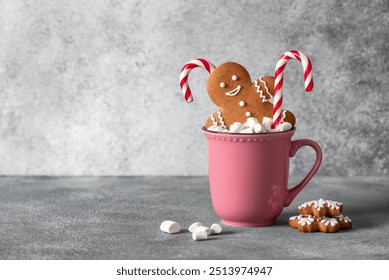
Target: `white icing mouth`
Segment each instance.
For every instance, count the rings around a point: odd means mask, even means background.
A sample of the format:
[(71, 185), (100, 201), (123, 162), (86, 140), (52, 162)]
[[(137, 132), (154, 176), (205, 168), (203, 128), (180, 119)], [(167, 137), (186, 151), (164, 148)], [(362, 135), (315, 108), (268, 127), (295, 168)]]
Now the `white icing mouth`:
[(241, 87), (239, 84), (235, 89), (225, 93), (227, 96), (236, 96), (240, 91)]

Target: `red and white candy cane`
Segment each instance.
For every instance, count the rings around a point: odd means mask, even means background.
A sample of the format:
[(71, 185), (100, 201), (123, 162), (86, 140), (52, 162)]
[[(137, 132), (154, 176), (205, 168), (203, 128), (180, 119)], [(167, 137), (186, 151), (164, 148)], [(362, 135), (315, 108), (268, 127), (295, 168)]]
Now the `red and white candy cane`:
[(205, 68), (210, 74), (215, 68), (215, 66), (210, 62), (202, 58), (197, 58), (195, 59), (190, 61), (184, 65), (181, 71), (180, 76), (180, 86), (182, 90), (182, 92), (187, 103), (189, 103), (193, 101), (193, 99), (191, 91), (188, 84), (188, 76), (191, 70), (198, 67), (202, 67)]
[(305, 89), (308, 93), (313, 89), (312, 68), (311, 62), (309, 58), (304, 54), (296, 50), (291, 50), (281, 55), (276, 65), (275, 74), (274, 96), (273, 113), (273, 123), (272, 128), (276, 128), (280, 124), (282, 116), (281, 112), (283, 87), (283, 72), (286, 65), (288, 61), (294, 58), (300, 61), (302, 64), (304, 72), (304, 79)]

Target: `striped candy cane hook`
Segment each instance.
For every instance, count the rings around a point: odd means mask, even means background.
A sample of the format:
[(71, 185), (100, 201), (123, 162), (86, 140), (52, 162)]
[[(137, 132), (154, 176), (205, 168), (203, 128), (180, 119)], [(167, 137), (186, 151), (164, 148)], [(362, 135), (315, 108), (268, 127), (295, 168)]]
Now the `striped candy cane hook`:
[(189, 103), (193, 101), (193, 99), (191, 91), (188, 84), (188, 76), (192, 69), (199, 67), (203, 67), (204, 68), (210, 73), (215, 69), (215, 66), (210, 62), (202, 58), (197, 58), (195, 59), (190, 61), (184, 65), (181, 71), (180, 76), (180, 86), (185, 99), (187, 103)]
[(304, 79), (305, 89), (308, 93), (313, 89), (312, 68), (311, 62), (309, 58), (304, 54), (296, 50), (292, 50), (284, 53), (279, 59), (276, 65), (275, 74), (274, 96), (273, 113), (273, 123), (272, 128), (276, 128), (280, 124), (282, 115), (281, 112), (283, 89), (283, 81), (284, 69), (288, 61), (294, 58), (300, 61), (302, 64), (304, 72)]

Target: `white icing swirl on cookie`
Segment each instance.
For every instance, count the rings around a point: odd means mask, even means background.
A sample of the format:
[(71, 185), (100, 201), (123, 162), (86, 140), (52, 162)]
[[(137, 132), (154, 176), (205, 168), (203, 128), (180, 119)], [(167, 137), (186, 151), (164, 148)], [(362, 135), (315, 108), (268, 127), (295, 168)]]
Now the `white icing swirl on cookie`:
[(285, 118), (286, 118), (286, 112), (288, 111), (284, 110), (282, 112), (282, 116), (281, 123), (283, 123)]
[(341, 213), (341, 215), (334, 217), (336, 218), (340, 221), (342, 221), (346, 223), (352, 222), (350, 218), (347, 216), (343, 216)]
[(214, 116), (212, 115), (211, 114), (211, 118), (213, 125), (217, 126), (218, 125), (216, 121)]
[(298, 209), (310, 207), (310, 206), (314, 205), (315, 208), (319, 211), (326, 206), (332, 208), (330, 209), (335, 209), (339, 210), (342, 203), (336, 201), (326, 200), (325, 200), (321, 198), (319, 200), (315, 200), (307, 202), (304, 203), (299, 206)]
[(300, 220), (301, 219), (301, 215), (296, 215), (298, 216), (293, 216), (288, 219), (291, 220), (297, 220), (295, 219)]
[(330, 226), (328, 225), (335, 226), (338, 224), (338, 220), (337, 222), (336, 218), (328, 218), (324, 217), (321, 219), (321, 223), (325, 225), (326, 226)]
[(331, 208), (332, 209), (334, 209), (339, 210), (341, 205), (343, 204), (341, 203), (336, 201), (326, 200), (327, 206)]
[(314, 207), (318, 210), (319, 210), (325, 207), (326, 201), (322, 199), (318, 199), (320, 200), (314, 202)]
[(316, 201), (308, 201), (310, 202), (306, 202), (302, 204), (299, 206), (298, 205), (298, 209), (305, 208), (312, 206), (315, 202)]
[(270, 92), (265, 81), (263, 80), (261, 79), (263, 78), (259, 78), (259, 80), (263, 83), (266, 90), (270, 97), (271, 98), (273, 98), (273, 96)]
[(218, 113), (218, 117), (220, 121), (222, 127), (225, 129), (227, 128), (224, 123), (224, 121), (222, 115), (220, 111), (216, 112)]
[[(254, 84), (257, 89), (256, 90), (258, 94), (259, 92), (261, 99), (262, 97), (262, 102), (267, 102), (268, 100), (266, 96), (265, 94), (264, 96), (264, 92), (260, 89), (260, 84), (259, 86), (258, 81), (257, 79), (254, 83)], [(272, 97), (267, 87), (265, 82), (260, 78), (258, 79), (263, 83), (264, 83), (265, 88), (268, 94)]]
[(299, 224), (303, 226), (307, 225), (311, 225), (314, 221), (314, 218), (311, 216), (307, 216), (309, 217), (301, 217), (298, 222)]

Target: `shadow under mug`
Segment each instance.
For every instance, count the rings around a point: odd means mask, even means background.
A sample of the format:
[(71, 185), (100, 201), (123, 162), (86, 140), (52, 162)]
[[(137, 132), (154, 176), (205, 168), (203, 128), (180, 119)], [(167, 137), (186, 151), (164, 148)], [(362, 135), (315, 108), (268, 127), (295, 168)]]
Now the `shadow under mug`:
[[(214, 209), (224, 224), (235, 226), (250, 227), (273, 225), (285, 206), (287, 207), (312, 178), (319, 168), (322, 160), (322, 152), (320, 146), (311, 139), (290, 140), (295, 133), (295, 129), (285, 132), (262, 134), (233, 134), (212, 132), (202, 129), (207, 141), (208, 151), (208, 170), (211, 198)], [(294, 156), (298, 149), (304, 146), (312, 147), (316, 153), (316, 158), (313, 166), (305, 178), (295, 187), (288, 189), (289, 166), (289, 159)]]

